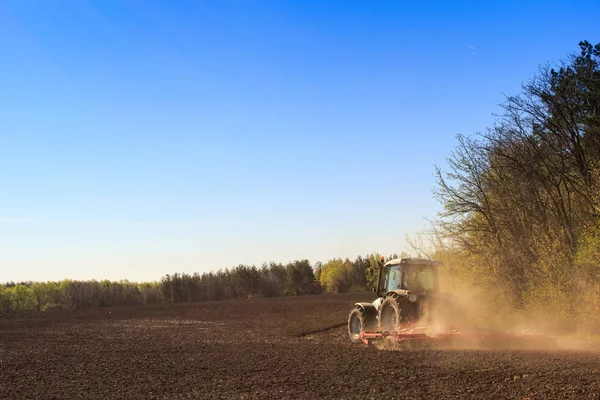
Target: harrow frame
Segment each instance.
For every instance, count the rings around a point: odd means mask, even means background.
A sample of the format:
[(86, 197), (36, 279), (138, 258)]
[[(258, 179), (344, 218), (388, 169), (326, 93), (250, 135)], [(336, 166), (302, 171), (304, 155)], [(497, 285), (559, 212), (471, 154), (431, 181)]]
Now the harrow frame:
[(408, 324), (398, 325), (397, 329), (391, 331), (387, 330), (369, 330), (361, 332), (360, 337), (363, 343), (368, 344), (385, 339), (394, 341), (398, 344), (407, 343), (454, 343), (461, 342), (475, 344), (482, 346), (496, 346), (509, 347), (512, 345), (518, 345), (517, 347), (538, 346), (542, 344), (554, 346), (556, 338), (548, 336), (534, 334), (526, 330), (513, 333), (496, 332), (480, 329), (467, 332), (463, 332), (459, 329), (454, 329), (441, 333), (428, 333), (429, 326), (419, 326), (410, 323)]

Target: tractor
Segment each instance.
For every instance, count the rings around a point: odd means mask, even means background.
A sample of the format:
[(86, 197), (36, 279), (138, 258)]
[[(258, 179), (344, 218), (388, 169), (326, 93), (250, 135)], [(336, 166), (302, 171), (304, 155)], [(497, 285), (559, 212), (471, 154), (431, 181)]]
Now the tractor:
[[(376, 300), (371, 303), (356, 303), (350, 313), (348, 321), (348, 331), (351, 341), (355, 343), (365, 342), (365, 334), (369, 335), (370, 332), (379, 332), (380, 334), (419, 323), (429, 325), (434, 317), (440, 310), (440, 306), (447, 306), (452, 299), (439, 292), (438, 269), (442, 264), (441, 262), (422, 258), (408, 258), (394, 259), (384, 263), (384, 257), (378, 262), (377, 275)], [(373, 269), (369, 269), (370, 275), (374, 274)]]

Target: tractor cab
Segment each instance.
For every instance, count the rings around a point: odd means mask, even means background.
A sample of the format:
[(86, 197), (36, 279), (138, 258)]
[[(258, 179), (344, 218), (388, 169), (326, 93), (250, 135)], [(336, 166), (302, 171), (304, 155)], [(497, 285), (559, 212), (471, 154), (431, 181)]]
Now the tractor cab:
[(439, 292), (438, 277), (437, 268), (443, 263), (426, 259), (408, 258), (392, 259), (384, 264), (380, 261), (377, 287), (376, 289), (378, 297), (382, 297), (386, 294), (393, 291), (400, 290), (418, 294), (433, 294)]
[[(382, 301), (389, 296), (399, 296), (410, 300), (410, 303), (418, 303), (421, 305), (425, 305), (424, 299), (439, 295), (438, 272), (437, 268), (443, 264), (439, 261), (419, 258), (405, 258), (393, 259), (385, 263), (383, 257), (378, 263), (378, 273), (377, 286), (375, 290), (377, 294), (377, 298), (372, 304), (375, 310), (379, 311)], [(373, 269), (369, 272), (373, 275)]]

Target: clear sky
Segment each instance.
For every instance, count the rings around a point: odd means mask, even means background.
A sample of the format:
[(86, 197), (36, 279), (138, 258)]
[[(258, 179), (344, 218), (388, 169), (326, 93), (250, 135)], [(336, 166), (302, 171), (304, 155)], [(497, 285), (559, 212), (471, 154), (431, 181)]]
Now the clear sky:
[(404, 238), (423, 229), (439, 208), (432, 196), (434, 164), (443, 165), (459, 133), (472, 134), (490, 125), (504, 94), (512, 94), (546, 62), (555, 62), (577, 49), (579, 40), (599, 41), (600, 1), (498, 1), (494, 2), (408, 1), (264, 1), (2, 0), (0, 8), (0, 280), (106, 279), (155, 280), (167, 273), (205, 271), (236, 265), (307, 258), (312, 261), (377, 252), (388, 254), (408, 249)]

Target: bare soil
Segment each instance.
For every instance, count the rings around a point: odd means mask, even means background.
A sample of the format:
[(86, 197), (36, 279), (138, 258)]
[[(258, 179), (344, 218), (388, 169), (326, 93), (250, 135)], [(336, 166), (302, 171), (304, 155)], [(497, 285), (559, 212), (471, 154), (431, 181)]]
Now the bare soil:
[(371, 294), (355, 295), (329, 295), (147, 307), (129, 307), (47, 313), (0, 318), (0, 399), (218, 399), (223, 398), (330, 399), (481, 398), (492, 399), (600, 399), (600, 354), (592, 351), (542, 350), (417, 350), (387, 351), (371, 346), (350, 344), (344, 324), (353, 302), (371, 300)]

